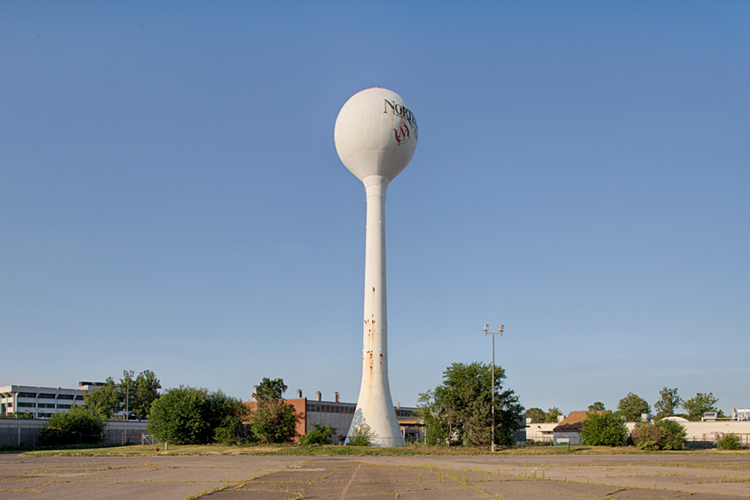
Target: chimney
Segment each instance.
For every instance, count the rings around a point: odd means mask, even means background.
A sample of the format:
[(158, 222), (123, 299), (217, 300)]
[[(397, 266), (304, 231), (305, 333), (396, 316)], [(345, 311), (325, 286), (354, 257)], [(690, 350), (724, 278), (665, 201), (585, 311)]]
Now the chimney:
[(335, 392), (335, 401), (336, 403), (340, 402), (339, 399), (339, 393), (337, 392)]
[(317, 391), (316, 394), (316, 401), (322, 401), (322, 395), (320, 391)]
[(298, 399), (302, 399), (302, 390), (300, 389), (298, 389), (296, 393), (297, 400)]

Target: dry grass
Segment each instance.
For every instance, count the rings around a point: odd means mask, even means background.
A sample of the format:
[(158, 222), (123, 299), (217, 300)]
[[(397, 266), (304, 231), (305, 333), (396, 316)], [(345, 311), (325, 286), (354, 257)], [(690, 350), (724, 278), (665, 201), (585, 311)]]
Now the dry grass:
[[(216, 455), (297, 456), (448, 456), (489, 455), (490, 451), (484, 448), (460, 447), (430, 447), (415, 445), (398, 448), (333, 446), (315, 446), (309, 447), (292, 444), (288, 445), (240, 446), (206, 445), (170, 445), (167, 452), (162, 445), (102, 447), (87, 449), (69, 449), (34, 451), (23, 453), (27, 456), (179, 456), (199, 455), (205, 456)], [(651, 454), (726, 455), (741, 455), (750, 456), (750, 450), (732, 452), (707, 450), (674, 452), (645, 452), (632, 447), (614, 447), (572, 446), (570, 453), (576, 455), (610, 455), (614, 454), (631, 455)], [(554, 447), (546, 446), (528, 446), (500, 450), (495, 454), (502, 455), (556, 455)]]

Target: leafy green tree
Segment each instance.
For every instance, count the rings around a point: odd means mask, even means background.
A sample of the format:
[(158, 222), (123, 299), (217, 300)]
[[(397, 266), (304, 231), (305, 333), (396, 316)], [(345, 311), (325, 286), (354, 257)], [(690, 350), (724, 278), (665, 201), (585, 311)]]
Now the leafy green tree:
[(582, 424), (581, 437), (585, 444), (595, 446), (620, 446), (626, 443), (628, 432), (621, 418), (609, 411), (590, 411)]
[(147, 430), (159, 440), (179, 444), (201, 444), (216, 441), (227, 443), (237, 443), (247, 439), (247, 430), (243, 423), (247, 417), (246, 407), (241, 401), (227, 396), (221, 391), (209, 393), (207, 389), (181, 386), (168, 390), (152, 404)]
[(104, 385), (97, 388), (84, 396), (85, 405), (90, 408), (103, 420), (112, 419), (117, 413), (127, 409), (128, 413), (140, 420), (146, 418), (153, 402), (159, 397), (158, 392), (161, 386), (153, 371), (145, 370), (139, 374), (137, 378), (133, 380), (131, 371), (124, 371), (119, 383), (115, 383), (112, 377), (108, 377)]
[(208, 414), (207, 389), (182, 386), (175, 388), (169, 389), (157, 400), (153, 404), (150, 411), (147, 431), (155, 436), (159, 440), (176, 444), (200, 444), (209, 442), (212, 435), (212, 429), (210, 429), (210, 415)]
[(145, 370), (138, 375), (134, 382), (134, 386), (130, 389), (133, 391), (129, 409), (138, 420), (142, 420), (146, 418), (154, 401), (159, 397), (158, 391), (161, 387), (160, 381), (151, 370)]
[(547, 423), (554, 423), (558, 421), (558, 417), (562, 415), (562, 413), (560, 409), (556, 407), (552, 407), (554, 408), (549, 408), (547, 412), (545, 414), (545, 420), (543, 420)]
[(208, 394), (206, 400), (208, 408), (209, 422), (210, 426), (213, 430), (213, 441), (226, 445), (233, 444), (241, 444), (252, 440), (253, 438), (250, 429), (250, 425), (245, 423), (249, 418), (249, 408), (238, 399), (226, 396), (221, 390)]
[(606, 410), (604, 403), (598, 401), (588, 406), (588, 411), (602, 411)]
[(54, 413), (46, 423), (42, 431), (42, 443), (48, 445), (85, 444), (95, 444), (101, 442), (104, 425), (93, 411), (87, 408), (80, 406), (74, 406), (67, 412)]
[(545, 421), (545, 412), (541, 408), (533, 407), (525, 411), (524, 416), (526, 418), (531, 418), (534, 423), (541, 423)]
[(251, 416), (252, 424), (251, 428), (255, 438), (260, 442), (265, 444), (270, 443), (283, 443), (292, 441), (297, 435), (296, 427), (300, 417), (296, 412), (294, 407), (282, 401), (260, 401), (252, 412)]
[(282, 379), (272, 379), (264, 378), (253, 393), (256, 400), (256, 406), (251, 415), (253, 436), (261, 443), (282, 443), (292, 441), (297, 435), (296, 426), (301, 417), (296, 412), (294, 407), (284, 402), (282, 397), (287, 388)]
[(672, 416), (675, 414), (675, 410), (681, 406), (682, 400), (677, 393), (678, 389), (676, 388), (669, 388), (665, 386), (662, 390), (659, 391), (661, 399), (654, 404), (654, 408), (657, 412), (655, 417), (658, 419), (662, 419), (666, 417)]
[(84, 400), (85, 404), (96, 416), (99, 420), (109, 420), (113, 418), (114, 414), (118, 412), (121, 405), (120, 392), (113, 379), (108, 377), (104, 385), (99, 387), (84, 395)]
[(693, 421), (699, 421), (706, 412), (716, 412), (717, 410), (716, 403), (718, 402), (718, 398), (714, 397), (712, 393), (697, 393), (695, 397), (683, 402), (683, 406), (688, 413), (688, 420)]
[(327, 424), (315, 424), (313, 428), (300, 438), (300, 444), (309, 446), (312, 445), (328, 445), (332, 444), (332, 438), (336, 433), (336, 428)]
[(637, 422), (641, 420), (642, 414), (651, 412), (650, 406), (646, 400), (630, 392), (628, 395), (620, 400), (618, 404), (618, 412), (627, 422)]
[(443, 408), (435, 399), (434, 390), (429, 390), (424, 393), (419, 394), (417, 409), (417, 413), (419, 417), (424, 423), (426, 431), (426, 445), (433, 446), (444, 445), (448, 444), (449, 431)]
[(258, 401), (277, 401), (281, 400), (288, 387), (281, 378), (277, 379), (271, 379), (264, 377), (259, 385), (255, 389), (253, 397)]
[(470, 364), (454, 363), (445, 370), (443, 377), (443, 383), (433, 390), (433, 403), (440, 409), (435, 414), (443, 421), (450, 437), (457, 435), (463, 444), (476, 445), (489, 445), (491, 440), (492, 417), (491, 408), (493, 385), (495, 394), (495, 410), (496, 444), (505, 445), (513, 445), (513, 431), (520, 428), (523, 406), (518, 402), (518, 398), (512, 390), (502, 390), (502, 379), (506, 378), (502, 367), (495, 367), (495, 381), (492, 380), (492, 367), (488, 364), (475, 362)]
[(30, 412), (13, 412), (13, 413), (2, 415), (0, 418), (5, 419), (35, 419), (37, 414)]

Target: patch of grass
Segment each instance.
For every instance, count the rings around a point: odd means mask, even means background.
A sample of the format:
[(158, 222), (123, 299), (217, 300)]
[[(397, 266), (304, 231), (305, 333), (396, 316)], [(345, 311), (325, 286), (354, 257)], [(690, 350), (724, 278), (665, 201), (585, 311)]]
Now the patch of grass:
[(109, 448), (113, 447), (112, 445), (94, 444), (73, 444), (69, 445), (49, 446), (0, 446), (0, 452), (22, 452), (47, 451), (83, 450)]
[[(28, 451), (23, 454), (28, 457), (41, 456), (149, 456), (232, 455), (280, 456), (456, 456), (491, 455), (490, 449), (475, 447), (431, 447), (420, 445), (413, 445), (397, 448), (342, 446), (330, 445), (310, 447), (295, 444), (227, 446), (214, 444), (210, 445), (170, 445), (168, 451), (163, 450), (163, 446), (146, 445), (53, 449)], [(732, 451), (701, 450), (644, 452), (634, 447), (613, 447), (577, 446), (571, 448), (571, 454), (582, 455), (607, 455), (656, 454), (707, 455), (726, 454), (750, 456), (750, 450)], [(539, 447), (533, 446), (508, 448), (494, 453), (498, 455), (555, 455), (553, 447)]]

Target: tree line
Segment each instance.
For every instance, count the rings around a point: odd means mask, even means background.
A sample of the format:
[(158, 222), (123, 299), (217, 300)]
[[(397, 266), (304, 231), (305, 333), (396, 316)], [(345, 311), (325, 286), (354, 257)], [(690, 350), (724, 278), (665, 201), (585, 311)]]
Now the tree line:
[[(634, 393), (630, 393), (618, 401), (617, 411), (607, 411), (604, 404), (598, 401), (589, 405), (587, 418), (583, 422), (580, 435), (583, 442), (588, 445), (611, 446), (619, 446), (631, 444), (642, 450), (683, 450), (686, 444), (686, 432), (683, 425), (667, 417), (680, 416), (692, 421), (699, 421), (706, 412), (717, 412), (721, 417), (722, 413), (715, 408), (719, 400), (710, 393), (697, 393), (695, 397), (685, 400), (679, 396), (677, 388), (664, 387), (660, 392), (660, 398), (654, 405), (656, 413), (652, 421), (642, 422), (642, 414), (651, 414), (651, 407), (647, 401)], [(550, 416), (554, 414), (553, 409), (546, 413), (538, 408), (531, 408), (524, 414), (536, 421), (551, 421)], [(729, 435), (716, 444), (721, 448), (728, 449), (739, 446), (736, 436)], [(635, 427), (630, 434), (625, 426), (625, 422), (637, 422)], [(677, 413), (681, 406), (687, 413)]]
[[(117, 384), (110, 376), (104, 384), (83, 397), (86, 406), (74, 406), (69, 412), (52, 414), (42, 434), (44, 444), (99, 443), (104, 426), (102, 420), (109, 420), (124, 412), (123, 418), (149, 419), (147, 431), (160, 441), (178, 444), (207, 444), (280, 443), (289, 442), (297, 437), (297, 424), (301, 418), (294, 408), (282, 399), (287, 388), (282, 379), (263, 378), (254, 392), (254, 410), (238, 399), (226, 395), (220, 390), (211, 392), (204, 388), (181, 386), (158, 393), (161, 383), (152, 371), (146, 370), (134, 378), (132, 372), (124, 372), (124, 376)], [(301, 444), (329, 444), (336, 429), (329, 425), (317, 425), (302, 437)]]
[[(111, 378), (85, 396), (86, 407), (74, 407), (70, 412), (54, 414), (47, 424), (47, 434), (61, 442), (85, 435), (95, 436), (103, 421), (120, 415), (124, 418), (149, 419), (147, 430), (159, 440), (177, 444), (197, 444), (286, 443), (298, 438), (297, 425), (302, 417), (282, 397), (288, 388), (282, 379), (263, 378), (254, 392), (253, 407), (221, 392), (186, 386), (171, 388), (160, 394), (161, 382), (151, 370), (145, 370), (133, 379), (133, 373), (125, 371), (118, 383)], [(486, 446), (492, 444), (493, 428), (496, 445), (509, 446), (514, 444), (514, 432), (525, 427), (524, 416), (538, 422), (557, 422), (562, 413), (557, 406), (544, 411), (539, 408), (524, 409), (514, 391), (503, 387), (505, 372), (501, 367), (493, 365), (475, 362), (469, 364), (453, 363), (444, 371), (442, 384), (419, 395), (417, 413), (424, 423), (427, 445), (453, 445)], [(638, 426), (633, 439), (663, 447), (675, 446), (679, 439), (670, 437), (678, 430), (664, 417), (678, 415), (697, 421), (708, 411), (716, 411), (717, 398), (711, 393), (698, 393), (694, 398), (683, 400), (675, 389), (664, 387), (660, 392), (661, 399), (653, 405), (657, 412), (653, 427)], [(583, 435), (589, 444), (623, 444), (627, 437), (623, 421), (640, 421), (642, 413), (651, 413), (651, 406), (640, 396), (630, 393), (619, 401), (616, 411), (610, 412), (598, 401), (589, 406), (590, 415), (584, 423)], [(317, 425), (299, 438), (302, 444), (328, 444), (337, 430), (329, 425)], [(371, 437), (367, 429), (358, 429), (352, 444), (367, 445)], [(686, 410), (685, 414), (676, 413), (680, 406)]]
[[(85, 396), (86, 407), (74, 407), (70, 412), (54, 414), (48, 423), (47, 435), (59, 442), (81, 442), (83, 434), (94, 437), (103, 427), (101, 422), (124, 414), (127, 418), (148, 419), (147, 431), (159, 440), (176, 444), (196, 444), (219, 443), (225, 444), (258, 443), (262, 444), (291, 442), (298, 437), (297, 426), (301, 416), (282, 398), (288, 387), (282, 379), (263, 378), (254, 391), (252, 407), (219, 391), (183, 386), (169, 389), (159, 395), (160, 382), (153, 372), (146, 370), (133, 379), (132, 373), (124, 372), (124, 376), (118, 383), (111, 378)], [(513, 390), (503, 388), (504, 370), (497, 365), (493, 382), (491, 365), (480, 363), (454, 363), (445, 370), (443, 384), (420, 395), (419, 415), (423, 418), (427, 428), (427, 443), (436, 445), (459, 444), (480, 446), (490, 444), (493, 421), (495, 426), (495, 444), (513, 445), (513, 432), (521, 428), (523, 408)], [(329, 444), (337, 429), (329, 425), (317, 425), (300, 436), (300, 444)], [(368, 427), (355, 428), (348, 444), (364, 446), (369, 445), (372, 437)], [(493, 393), (495, 400), (494, 422), (491, 402)]]
[[(666, 417), (677, 416), (685, 418), (690, 421), (699, 421), (708, 412), (716, 412), (719, 417), (725, 417), (722, 411), (717, 409), (718, 399), (711, 393), (698, 393), (692, 398), (685, 400), (678, 396), (678, 388), (669, 388), (665, 386), (659, 393), (661, 398), (654, 404), (655, 411), (654, 420), (660, 420)], [(622, 420), (629, 422), (639, 422), (643, 414), (652, 414), (652, 409), (649, 403), (643, 398), (633, 393), (630, 393), (618, 401), (617, 409), (612, 413)], [(551, 408), (546, 412), (537, 407), (526, 410), (524, 414), (525, 418), (532, 418), (534, 422), (557, 422), (557, 417), (561, 414), (559, 408)], [(606, 410), (604, 403), (598, 401), (588, 406), (588, 411), (601, 411)], [(677, 412), (680, 407), (684, 408), (685, 412)]]
[(147, 418), (152, 405), (159, 397), (158, 390), (162, 388), (160, 382), (152, 370), (144, 370), (133, 380), (133, 372), (125, 370), (120, 380), (117, 384), (112, 377), (108, 377), (103, 385), (98, 387), (84, 396), (84, 403), (94, 414), (98, 418), (102, 420), (110, 420), (120, 415), (127, 420), (134, 418), (138, 420), (143, 420)]

